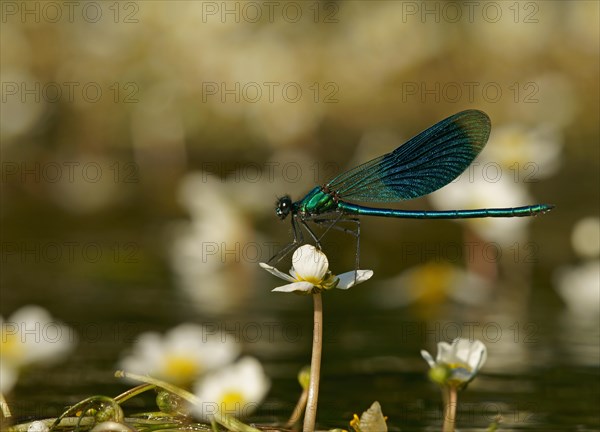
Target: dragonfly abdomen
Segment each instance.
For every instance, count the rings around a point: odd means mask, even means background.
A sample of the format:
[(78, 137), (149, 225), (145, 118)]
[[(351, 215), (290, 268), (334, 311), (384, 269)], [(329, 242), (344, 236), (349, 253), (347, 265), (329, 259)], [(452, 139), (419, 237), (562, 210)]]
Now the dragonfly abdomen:
[(542, 204), (510, 208), (500, 208), (461, 210), (431, 211), (407, 210), (385, 209), (366, 207), (341, 201), (339, 201), (336, 206), (346, 214), (386, 217), (421, 219), (446, 219), (469, 218), (498, 217), (524, 217), (547, 212), (554, 207), (550, 205)]

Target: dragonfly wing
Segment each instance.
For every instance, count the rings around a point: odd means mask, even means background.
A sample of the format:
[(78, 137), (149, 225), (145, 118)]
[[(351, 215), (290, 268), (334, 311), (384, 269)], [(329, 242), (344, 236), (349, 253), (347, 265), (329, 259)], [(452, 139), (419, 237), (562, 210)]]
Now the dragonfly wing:
[(387, 202), (411, 199), (428, 194), (448, 184), (462, 173), (478, 155), (487, 142), (491, 127), (490, 118), (484, 113), (477, 110), (467, 110), (456, 114), (443, 120), (417, 135), (392, 152), (376, 158), (339, 175), (325, 186), (341, 199), (371, 202)]

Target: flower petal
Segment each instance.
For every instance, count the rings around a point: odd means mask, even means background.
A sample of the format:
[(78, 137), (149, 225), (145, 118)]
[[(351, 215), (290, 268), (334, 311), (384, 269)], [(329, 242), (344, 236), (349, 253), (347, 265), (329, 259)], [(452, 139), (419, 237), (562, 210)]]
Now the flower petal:
[(311, 290), (315, 286), (309, 282), (303, 281), (299, 281), (301, 282), (296, 282), (278, 287), (272, 290), (274, 292), (292, 292), (296, 291), (307, 292)]
[(282, 279), (287, 281), (292, 282), (296, 279), (280, 271), (274, 267), (262, 262), (258, 264), (260, 265), (260, 267), (266, 270), (270, 273)]
[[(235, 364), (226, 366), (214, 372), (208, 374), (195, 384), (194, 393), (199, 400), (192, 408), (195, 415), (204, 421), (210, 421), (218, 410), (225, 414), (238, 416), (247, 415), (255, 409), (265, 397), (270, 387), (270, 381), (259, 361), (251, 357), (244, 357)], [(232, 403), (228, 402), (224, 397), (227, 393), (235, 395), (241, 399)]]
[(436, 358), (436, 363), (444, 363), (448, 364), (455, 363), (456, 359), (455, 358), (455, 353), (453, 350), (455, 344), (451, 345), (445, 342), (438, 342), (438, 348)]
[(436, 363), (433, 358), (427, 351), (423, 350), (420, 351), (420, 352), (423, 358), (429, 365), (432, 369), (436, 364)]
[(474, 374), (478, 372), (485, 362), (487, 358), (487, 348), (481, 341), (477, 340), (473, 344), (471, 357), (469, 360), (469, 364), (472, 368)]
[(487, 350), (485, 345), (480, 340), (471, 340), (463, 338), (458, 338), (453, 341), (452, 346), (454, 353), (455, 361), (459, 361), (469, 365), (472, 371), (477, 371), (484, 363), (487, 357)]
[(9, 393), (16, 383), (18, 378), (18, 369), (9, 364), (4, 359), (0, 364), (0, 393), (4, 394)]
[(385, 431), (387, 432), (388, 428), (386, 422), (386, 418), (383, 414), (379, 402), (375, 401), (367, 411), (363, 412), (360, 418), (359, 423), (359, 429), (363, 432), (380, 432)]
[[(361, 283), (371, 278), (373, 274), (373, 270), (359, 270), (355, 271), (347, 272), (337, 276), (340, 279), (336, 288), (341, 289), (348, 289), (353, 286), (357, 284)], [(354, 276), (356, 272), (356, 277)]]
[(320, 282), (326, 274), (328, 270), (328, 260), (325, 254), (311, 245), (303, 245), (295, 251), (292, 258), (293, 268), (298, 277), (304, 280), (313, 280), (316, 282)]

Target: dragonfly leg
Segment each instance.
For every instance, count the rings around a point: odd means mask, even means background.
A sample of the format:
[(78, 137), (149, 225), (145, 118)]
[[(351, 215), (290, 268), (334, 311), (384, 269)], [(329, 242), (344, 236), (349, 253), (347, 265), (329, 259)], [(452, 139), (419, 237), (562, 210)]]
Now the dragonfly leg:
[[(291, 220), (293, 236), (293, 240), (285, 246), (268, 260), (268, 264), (276, 264), (279, 262), (292, 251), (295, 250), (298, 245), (304, 243), (304, 237), (300, 228), (299, 230), (298, 224), (294, 215)], [(304, 224), (304, 221), (301, 222)]]
[(355, 268), (355, 285), (356, 283), (357, 272), (359, 268), (360, 246), (360, 220), (356, 218), (352, 218), (348, 220), (350, 220), (356, 223), (356, 233), (355, 231), (356, 239), (356, 247)]
[(320, 240), (323, 236), (317, 237), (316, 235), (313, 231), (308, 225), (305, 219), (300, 219), (300, 222), (315, 242), (317, 248), (320, 250), (322, 249), (321, 245)]
[(340, 230), (344, 232), (348, 232), (342, 227), (340, 227), (336, 224), (343, 218), (344, 214), (340, 212), (335, 218), (316, 218), (315, 217), (314, 222), (318, 224), (323, 224), (327, 222), (330, 222), (328, 226), (320, 236), (319, 241), (325, 237), (325, 236), (332, 228)]
[[(325, 229), (325, 232), (321, 235), (319, 239), (322, 239), (327, 232), (332, 229), (335, 229), (350, 235), (354, 236), (356, 239), (355, 270), (355, 283), (356, 281), (356, 272), (359, 268), (360, 246), (360, 219), (351, 217), (342, 217), (345, 215), (341, 212), (340, 215), (335, 218), (316, 218), (312, 220), (317, 224), (323, 224), (328, 223), (328, 225)], [(344, 222), (350, 222), (356, 225), (356, 229), (352, 229), (348, 228), (338, 225), (339, 221)]]
[(356, 240), (355, 268), (354, 277), (354, 282), (356, 286), (357, 272), (359, 268), (360, 246), (360, 220), (357, 218), (347, 218), (343, 221), (353, 222), (352, 223), (356, 224), (356, 230), (354, 231), (350, 229), (344, 228), (343, 231), (347, 233), (355, 236)]
[(350, 217), (343, 218), (343, 214), (333, 219), (331, 218), (316, 218), (311, 221), (319, 225), (328, 224), (324, 231), (319, 238), (320, 241), (331, 229), (334, 229), (353, 236), (355, 237), (360, 234), (360, 229), (355, 230), (344, 227), (338, 225), (338, 222), (349, 222), (356, 223), (359, 227), (360, 221), (356, 218), (348, 218)]
[[(312, 221), (318, 224), (322, 224), (329, 223), (326, 229), (325, 227), (326, 232), (318, 238), (322, 239), (327, 232), (331, 229), (334, 229), (353, 236), (353, 237), (357, 237), (357, 231), (353, 229), (343, 227), (336, 224), (337, 220), (332, 223), (330, 219), (319, 219)], [(341, 219), (342, 222), (350, 221), (351, 222), (359, 222), (356, 220), (347, 218), (345, 219)]]

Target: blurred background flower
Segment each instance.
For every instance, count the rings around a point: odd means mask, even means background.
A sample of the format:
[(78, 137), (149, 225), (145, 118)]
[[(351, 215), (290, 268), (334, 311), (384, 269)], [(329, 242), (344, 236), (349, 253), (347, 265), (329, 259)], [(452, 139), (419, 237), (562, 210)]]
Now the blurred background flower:
[(571, 246), (581, 262), (572, 266), (564, 266), (556, 270), (554, 276), (556, 288), (570, 313), (582, 320), (592, 319), (592, 322), (600, 316), (600, 272), (600, 219), (596, 217), (585, 217), (578, 221), (574, 226), (571, 232)]
[(559, 317), (559, 322), (569, 327), (560, 338), (563, 348), (575, 364), (589, 365), (593, 363), (591, 359), (600, 356), (600, 346), (586, 344), (586, 335), (591, 335), (600, 339), (600, 328), (598, 324), (600, 320), (600, 218), (587, 216), (576, 222), (571, 231), (571, 246), (577, 257), (576, 263), (559, 267), (553, 273), (554, 286), (564, 305)]
[(600, 256), (600, 217), (588, 216), (577, 221), (573, 227), (571, 234), (571, 246), (579, 258), (583, 259), (587, 258), (592, 259)]
[(250, 295), (252, 284), (250, 276), (252, 265), (243, 254), (246, 245), (256, 244), (256, 238), (242, 207), (229, 196), (228, 186), (213, 174), (202, 172), (189, 175), (184, 179), (180, 188), (180, 202), (190, 213), (190, 222), (181, 222), (174, 230), (174, 240), (171, 250), (171, 262), (177, 276), (179, 285), (191, 299), (198, 309), (208, 314), (218, 314), (240, 305)]
[(452, 301), (467, 306), (475, 308), (488, 304), (492, 296), (492, 285), (484, 278), (473, 272), (469, 272), (460, 267), (447, 262), (440, 262), (433, 261), (407, 269), (393, 278), (379, 282), (376, 290), (370, 292), (373, 301), (379, 309), (394, 309), (412, 305), (424, 318), (437, 316), (440, 312), (438, 308), (450, 305)]
[(246, 417), (256, 410), (265, 397), (270, 388), (270, 382), (258, 360), (252, 357), (244, 357), (235, 363), (206, 376), (196, 385), (195, 393), (201, 402), (193, 407), (199, 419), (211, 420), (211, 415), (217, 412), (236, 417)]
[(140, 375), (148, 375), (179, 386), (190, 386), (199, 378), (214, 369), (220, 368), (233, 362), (240, 352), (240, 347), (233, 341), (233, 337), (225, 333), (217, 334), (212, 329), (192, 324), (182, 324), (168, 331), (163, 337), (159, 333), (150, 332), (140, 335), (134, 345), (130, 354), (122, 359), (119, 367), (126, 371)]
[(570, 312), (582, 319), (588, 317), (597, 319), (600, 312), (600, 279), (597, 277), (600, 273), (600, 260), (592, 260), (573, 268), (565, 268), (558, 272), (556, 276), (558, 291)]
[[(466, 208), (484, 208), (517, 207), (534, 201), (522, 184), (516, 183), (505, 176), (499, 177), (490, 182), (485, 180), (485, 174), (475, 176), (476, 180), (469, 179), (469, 174), (465, 173), (454, 182), (433, 193), (429, 197), (436, 208), (446, 210)], [(480, 237), (489, 242), (494, 242), (507, 245), (525, 238), (526, 227), (532, 222), (531, 218), (524, 217), (520, 218), (496, 218), (462, 219), (457, 222), (466, 225)], [(477, 173), (485, 172), (475, 169)]]
[(75, 332), (61, 322), (56, 320), (44, 308), (34, 305), (28, 305), (17, 310), (6, 321), (0, 316), (1, 335), (0, 346), (0, 393), (8, 393), (17, 382), (21, 370), (28, 367), (47, 367), (55, 364), (66, 357), (74, 348), (77, 338)]

